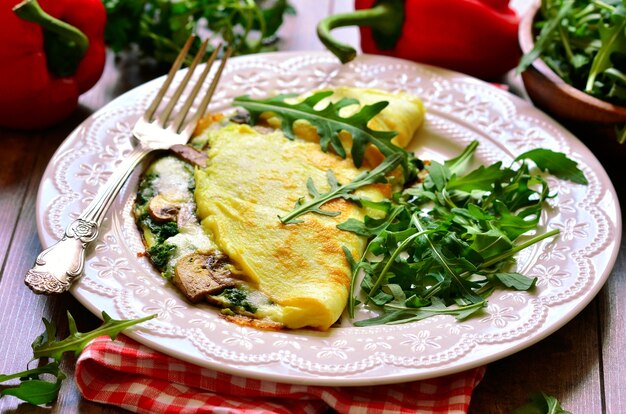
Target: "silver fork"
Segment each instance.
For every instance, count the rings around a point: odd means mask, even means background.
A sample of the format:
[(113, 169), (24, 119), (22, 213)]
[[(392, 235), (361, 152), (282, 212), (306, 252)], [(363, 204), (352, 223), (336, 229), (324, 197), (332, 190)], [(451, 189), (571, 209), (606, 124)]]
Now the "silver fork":
[(72, 283), (82, 272), (84, 267), (85, 251), (90, 242), (96, 240), (103, 217), (126, 180), (142, 159), (153, 151), (166, 149), (176, 144), (185, 144), (191, 136), (199, 120), (203, 116), (215, 90), (227, 60), (230, 56), (231, 48), (227, 49), (213, 79), (194, 116), (188, 123), (184, 122), (216, 58), (219, 47), (214, 50), (207, 62), (205, 67), (181, 108), (177, 116), (172, 119), (172, 112), (206, 51), (208, 41), (203, 42), (190, 65), (186, 74), (163, 109), (158, 114), (157, 111), (176, 74), (186, 57), (194, 39), (192, 35), (187, 41), (174, 62), (162, 86), (146, 112), (136, 123), (132, 131), (133, 149), (131, 153), (111, 176), (82, 214), (66, 227), (63, 237), (55, 244), (41, 252), (36, 259), (35, 266), (26, 273), (25, 284), (37, 294), (50, 294), (61, 293), (69, 289)]

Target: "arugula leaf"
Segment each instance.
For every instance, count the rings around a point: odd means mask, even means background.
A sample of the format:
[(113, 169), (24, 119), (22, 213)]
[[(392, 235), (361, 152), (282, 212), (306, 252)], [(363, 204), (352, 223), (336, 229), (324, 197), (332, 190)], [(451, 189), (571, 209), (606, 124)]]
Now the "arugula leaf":
[(436, 161), (432, 161), (426, 168), (428, 175), (426, 179), (427, 185), (432, 186), (438, 191), (442, 191), (448, 179), (451, 174), (450, 170), (445, 166), (441, 164)]
[(445, 161), (444, 164), (450, 171), (453, 174), (458, 174), (464, 168), (471, 158), (478, 146), (478, 141), (472, 141), (458, 156)]
[(515, 272), (501, 272), (494, 275), (505, 286), (520, 291), (527, 291), (533, 288), (536, 284), (537, 278), (531, 278), (522, 274)]
[(560, 402), (554, 397), (541, 392), (532, 395), (529, 397), (529, 401), (523, 405), (513, 410), (511, 414), (570, 414), (572, 413), (562, 408)]
[(368, 216), (364, 217), (364, 222), (350, 217), (346, 222), (341, 223), (337, 225), (338, 228), (345, 231), (349, 231), (365, 237), (370, 237), (380, 233), (392, 222), (393, 222), (397, 215), (401, 213), (403, 209), (397, 206), (383, 219), (374, 219)]
[(504, 233), (496, 228), (493, 228), (486, 231), (476, 234), (470, 247), (486, 259), (510, 250), (512, 247), (512, 243)]
[(259, 100), (252, 99), (248, 96), (241, 96), (234, 99), (234, 103), (246, 109), (250, 114), (252, 124), (256, 124), (261, 113), (273, 113), (281, 119), (281, 127), (288, 138), (294, 139), (292, 125), (297, 120), (305, 120), (317, 129), (322, 150), (326, 152), (331, 147), (341, 158), (346, 158), (347, 154), (339, 137), (340, 131), (348, 131), (352, 137), (351, 156), (355, 166), (360, 167), (368, 144), (375, 145), (386, 158), (395, 155), (401, 155), (405, 176), (408, 177), (413, 171), (410, 155), (407, 151), (391, 143), (392, 139), (398, 134), (394, 131), (378, 131), (370, 129), (367, 125), (370, 120), (387, 106), (389, 102), (383, 101), (363, 106), (360, 111), (348, 117), (339, 116), (339, 109), (359, 102), (350, 98), (343, 98), (318, 110), (314, 107), (324, 99), (332, 95), (333, 91), (318, 91), (301, 102), (292, 104), (285, 102), (287, 98), (294, 97), (294, 95), (281, 95)]
[(99, 327), (89, 332), (85, 333), (78, 332), (74, 319), (69, 312), (67, 314), (69, 326), (69, 336), (61, 341), (56, 340), (53, 336), (49, 336), (51, 324), (44, 319), (46, 326), (46, 330), (45, 334), (40, 336), (33, 344), (33, 354), (35, 358), (49, 357), (59, 361), (65, 352), (74, 352), (77, 356), (87, 344), (91, 340), (103, 335), (107, 335), (114, 339), (120, 332), (129, 327), (154, 318), (155, 314), (138, 319), (124, 320), (113, 320), (106, 312), (102, 312), (103, 324)]
[(612, 25), (600, 24), (598, 27), (600, 38), (602, 45), (594, 57), (586, 84), (585, 89), (586, 92), (592, 92), (594, 88), (594, 84), (597, 76), (613, 66), (611, 59), (612, 54), (618, 52), (622, 52), (626, 50), (626, 36), (623, 34), (626, 27), (626, 16), (616, 11), (612, 16)]
[(481, 166), (477, 169), (464, 176), (453, 175), (446, 183), (446, 187), (448, 191), (457, 190), (468, 192), (477, 190), (490, 191), (492, 190), (493, 183), (502, 181), (512, 174), (514, 173), (509, 170), (501, 169), (501, 163), (499, 162), (488, 166), (490, 167)]
[(418, 321), (436, 315), (444, 314), (456, 316), (457, 320), (464, 320), (484, 308), (486, 301), (479, 302), (469, 305), (457, 307), (448, 307), (441, 301), (434, 300), (432, 305), (415, 308), (401, 307), (395, 308), (391, 306), (387, 307), (391, 310), (379, 316), (368, 319), (354, 322), (354, 325), (361, 327), (383, 324), (394, 324), (412, 322)]
[(566, 179), (575, 183), (587, 185), (588, 182), (584, 174), (578, 167), (576, 162), (568, 158), (565, 154), (546, 149), (538, 148), (526, 152), (518, 156), (515, 161), (530, 159), (543, 171), (547, 170), (553, 175), (559, 178)]
[(293, 211), (285, 216), (279, 217), (280, 221), (284, 224), (295, 224), (303, 221), (295, 221), (296, 218), (308, 212), (331, 216), (335, 216), (341, 213), (321, 210), (322, 205), (334, 199), (341, 198), (355, 200), (351, 193), (361, 187), (375, 183), (386, 182), (385, 174), (396, 168), (401, 162), (401, 155), (395, 155), (386, 159), (374, 169), (370, 171), (364, 171), (349, 183), (342, 185), (338, 183), (332, 171), (327, 172), (328, 182), (330, 186), (330, 190), (325, 193), (320, 193), (315, 187), (311, 178), (307, 181), (307, 188), (311, 197), (310, 201), (304, 203), (303, 198), (298, 200)]
[(552, 36), (557, 32), (561, 23), (570, 12), (574, 4), (574, 0), (567, 0), (562, 2), (562, 4), (558, 10), (556, 16), (548, 20), (547, 24), (545, 24), (535, 42), (533, 49), (528, 53), (523, 56), (515, 72), (519, 74), (525, 70), (538, 58), (544, 53), (547, 48)]
[[(46, 404), (53, 401), (57, 398), (62, 382), (66, 377), (58, 368), (58, 363), (52, 363), (57, 371), (57, 380), (53, 382), (37, 379), (24, 380), (18, 385), (14, 387), (3, 389), (0, 393), (2, 395), (10, 395), (34, 405)], [(0, 382), (3, 382), (2, 376), (0, 376)]]
[[(114, 339), (120, 332), (129, 327), (156, 317), (156, 315), (150, 315), (142, 318), (127, 320), (114, 320), (106, 313), (102, 312), (104, 323), (99, 327), (89, 332), (84, 333), (78, 332), (75, 322), (71, 314), (67, 312), (69, 328), (69, 336), (62, 340), (56, 340), (56, 327), (43, 317), (45, 331), (33, 341), (33, 359), (44, 358), (52, 359), (48, 364), (35, 368), (12, 374), (0, 374), (0, 383), (18, 378), (22, 381), (17, 386), (8, 386), (0, 391), (0, 395), (11, 395), (29, 403), (37, 405), (50, 403), (56, 399), (61, 386), (62, 381), (67, 376), (60, 370), (60, 362), (64, 353), (73, 352), (77, 356), (91, 340), (102, 335), (107, 335)], [(52, 382), (40, 378), (41, 375), (52, 375), (56, 380)]]

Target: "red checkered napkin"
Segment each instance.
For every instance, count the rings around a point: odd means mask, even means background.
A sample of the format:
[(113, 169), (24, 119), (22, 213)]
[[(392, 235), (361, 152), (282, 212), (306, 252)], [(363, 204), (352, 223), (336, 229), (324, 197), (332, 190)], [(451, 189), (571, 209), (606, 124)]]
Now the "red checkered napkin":
[(118, 406), (137, 413), (262, 413), (325, 413), (330, 408), (340, 413), (443, 413), (467, 413), (472, 391), (482, 378), (486, 369), (482, 367), (445, 377), (399, 384), (355, 387), (341, 387), (294, 385), (246, 378), (219, 372), (188, 363), (155, 351), (121, 335), (114, 342), (107, 337), (100, 337), (91, 342), (82, 352), (76, 365), (76, 382), (83, 396), (89, 400)]

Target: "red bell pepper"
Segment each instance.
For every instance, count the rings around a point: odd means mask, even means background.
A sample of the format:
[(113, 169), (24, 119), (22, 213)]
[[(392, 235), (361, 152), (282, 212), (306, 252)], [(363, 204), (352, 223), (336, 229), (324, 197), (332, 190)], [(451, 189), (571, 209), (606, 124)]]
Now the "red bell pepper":
[(35, 129), (50, 126), (68, 117), (77, 108), (79, 95), (91, 88), (98, 80), (103, 72), (106, 55), (104, 40), (104, 30), (106, 22), (106, 12), (101, 0), (38, 0), (26, 0), (19, 4), (13, 0), (3, 0), (0, 6), (0, 79), (0, 126), (21, 129)]
[(519, 16), (508, 6), (509, 0), (355, 0), (355, 12), (329, 16), (318, 24), (318, 37), (344, 63), (354, 58), (357, 54), (351, 46), (339, 43), (329, 34), (333, 28), (356, 25), (360, 26), (361, 48), (364, 53), (387, 55), (447, 68), (487, 80), (497, 79), (516, 66), (521, 56), (518, 40)]

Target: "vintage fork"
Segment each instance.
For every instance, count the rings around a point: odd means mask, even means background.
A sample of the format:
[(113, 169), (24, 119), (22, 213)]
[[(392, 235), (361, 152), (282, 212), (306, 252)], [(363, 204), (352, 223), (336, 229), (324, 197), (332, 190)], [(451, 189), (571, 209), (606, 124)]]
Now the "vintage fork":
[(33, 268), (28, 271), (25, 278), (26, 285), (34, 292), (40, 294), (52, 294), (64, 292), (69, 289), (72, 283), (82, 272), (84, 267), (85, 251), (90, 242), (96, 240), (103, 217), (126, 180), (142, 159), (152, 151), (166, 149), (174, 145), (187, 143), (196, 126), (199, 119), (203, 116), (215, 90), (227, 60), (230, 56), (231, 48), (227, 49), (209, 87), (191, 121), (184, 122), (216, 58), (219, 47), (215, 49), (177, 115), (172, 119), (172, 112), (206, 51), (208, 41), (204, 41), (192, 61), (184, 77), (163, 109), (157, 113), (158, 108), (188, 53), (194, 37), (190, 36), (174, 62), (162, 86), (149, 107), (133, 128), (132, 137), (134, 148), (130, 154), (112, 175), (80, 216), (68, 225), (61, 240), (39, 254)]

